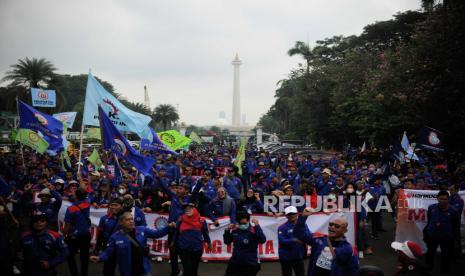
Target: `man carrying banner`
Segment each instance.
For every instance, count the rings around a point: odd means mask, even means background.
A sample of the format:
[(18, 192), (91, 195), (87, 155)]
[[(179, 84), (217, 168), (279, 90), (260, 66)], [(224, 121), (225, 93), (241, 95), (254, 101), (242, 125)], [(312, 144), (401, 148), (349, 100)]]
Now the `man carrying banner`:
[(456, 235), (456, 229), (459, 225), (460, 218), (456, 209), (449, 205), (449, 193), (446, 191), (440, 191), (437, 196), (438, 203), (430, 205), (427, 212), (427, 224), (423, 231), (423, 238), (427, 246), (426, 260), (429, 267), (432, 270), (434, 266), (434, 258), (439, 245), (441, 248), (441, 273), (446, 274), (448, 273), (453, 250), (453, 245)]

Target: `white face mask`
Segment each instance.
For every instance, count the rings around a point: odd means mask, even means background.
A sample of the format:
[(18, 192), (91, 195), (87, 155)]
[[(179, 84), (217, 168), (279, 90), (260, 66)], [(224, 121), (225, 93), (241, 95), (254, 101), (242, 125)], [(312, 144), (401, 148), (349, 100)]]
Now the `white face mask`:
[(364, 191), (357, 190), (356, 193), (357, 195), (361, 195), (363, 192)]
[(354, 189), (353, 188), (349, 188), (345, 191), (347, 191), (347, 193), (353, 193), (354, 191)]
[(125, 194), (126, 193), (126, 189), (120, 189), (117, 191), (121, 194)]
[(333, 200), (337, 198), (336, 197), (334, 194), (329, 194), (328, 196), (328, 200), (329, 199)]

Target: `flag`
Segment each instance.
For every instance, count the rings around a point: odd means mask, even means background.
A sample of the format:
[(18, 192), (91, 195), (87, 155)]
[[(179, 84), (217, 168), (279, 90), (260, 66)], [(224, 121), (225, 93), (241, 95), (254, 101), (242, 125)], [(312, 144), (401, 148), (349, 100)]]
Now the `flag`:
[(141, 139), (140, 145), (141, 149), (153, 151), (166, 154), (173, 154), (177, 155), (177, 152), (176, 152), (172, 150), (166, 145), (162, 142), (155, 131), (151, 128), (150, 128), (153, 139), (152, 143), (147, 139)]
[(100, 128), (88, 128), (86, 134), (88, 139), (92, 139), (101, 140), (101, 133)]
[(59, 120), (64, 123), (66, 123), (67, 128), (72, 128), (76, 117), (77, 116), (77, 112), (61, 112), (63, 113), (59, 113), (53, 114), (53, 117)]
[(402, 149), (402, 146), (397, 142), (396, 141), (392, 150), (392, 157), (400, 162), (400, 164), (404, 164), (406, 160), (405, 159), (405, 155)]
[(406, 154), (405, 157), (406, 159), (415, 160), (419, 161), (419, 160), (418, 156), (414, 153), (414, 151), (411, 147), (408, 139), (406, 131), (404, 131), (403, 136), (401, 142), (401, 146), (403, 150), (404, 150)]
[(99, 155), (98, 151), (94, 148), (92, 153), (88, 158), (87, 160), (94, 165), (97, 170), (103, 165), (103, 163)]
[(242, 136), (241, 138), (241, 142), (239, 150), (236, 157), (235, 162), (234, 162), (236, 166), (237, 166), (239, 170), (238, 171), (239, 174), (242, 175), (242, 163), (245, 159), (245, 144), (246, 144), (245, 140), (242, 139)]
[(41, 154), (42, 154), (46, 151), (49, 146), (49, 143), (35, 132), (33, 130), (27, 129), (19, 129), (16, 136), (15, 140), (26, 146), (30, 147), (34, 150)]
[(55, 107), (56, 105), (56, 94), (55, 90), (44, 90), (37, 88), (31, 88), (32, 104), (33, 106), (46, 107)]
[(404, 150), (405, 151), (407, 152), (410, 147), (410, 144), (407, 136), (406, 131), (404, 131), (403, 136), (401, 141), (401, 145)]
[(444, 147), (445, 135), (444, 133), (432, 128), (426, 126), (421, 129), (419, 134), (418, 137), (417, 146), (428, 150), (437, 151), (443, 152), (445, 150)]
[(158, 133), (158, 136), (162, 142), (166, 145), (172, 150), (176, 150), (190, 144), (192, 141), (191, 139), (180, 134), (178, 131), (174, 130), (169, 130), (162, 132)]
[(107, 115), (104, 113), (103, 109), (99, 106), (98, 108), (99, 112), (99, 116), (103, 148), (111, 151), (117, 156), (125, 160), (131, 164), (137, 169), (141, 172), (147, 175), (151, 173), (151, 169), (155, 161), (154, 159), (140, 155), (129, 143), (126, 139), (118, 130)]
[(46, 140), (49, 144), (49, 150), (56, 151), (63, 149), (63, 140), (62, 136), (63, 132), (63, 123), (51, 116), (47, 114), (43, 113), (28, 105), (21, 101), (19, 101), (19, 113), (20, 121), (19, 128), (25, 129), (29, 129), (34, 131), (40, 136)]
[(203, 142), (203, 140), (193, 131), (192, 131), (189, 137), (192, 141), (198, 144), (202, 144)]
[(130, 110), (112, 95), (104, 89), (102, 85), (89, 73), (88, 77), (84, 109), (83, 124), (93, 126), (99, 126), (99, 118), (98, 105), (100, 105), (103, 111), (118, 130), (137, 133), (142, 138), (152, 140), (151, 134), (148, 125), (151, 121), (151, 117)]
[(361, 149), (361, 152), (365, 152), (366, 150), (366, 142), (364, 142)]

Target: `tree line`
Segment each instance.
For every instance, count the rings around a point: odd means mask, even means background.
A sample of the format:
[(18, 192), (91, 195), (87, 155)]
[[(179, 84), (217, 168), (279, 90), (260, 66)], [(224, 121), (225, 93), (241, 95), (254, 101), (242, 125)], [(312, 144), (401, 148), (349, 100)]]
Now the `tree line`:
[(441, 1), (422, 1), (422, 10), (397, 13), (392, 20), (373, 23), (365, 27), (360, 35), (345, 36), (335, 36), (318, 41), (311, 47), (306, 43), (299, 41), (288, 52), (289, 56), (300, 55), (304, 62), (296, 69), (291, 71), (286, 79), (279, 81), (275, 96), (275, 102), (259, 122), (266, 132), (277, 133), (283, 139), (299, 139), (318, 144), (342, 149), (347, 144), (360, 145), (365, 141), (378, 146), (385, 146), (399, 140), (405, 129), (415, 140), (415, 134), (425, 125), (441, 130), (447, 134), (447, 145), (450, 150), (465, 151), (465, 50), (465, 2), (457, 0)]

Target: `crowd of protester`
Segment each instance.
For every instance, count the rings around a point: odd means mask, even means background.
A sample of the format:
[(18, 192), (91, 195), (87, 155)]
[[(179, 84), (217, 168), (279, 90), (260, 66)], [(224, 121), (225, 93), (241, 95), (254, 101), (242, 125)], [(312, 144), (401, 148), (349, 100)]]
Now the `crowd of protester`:
[[(465, 165), (458, 164), (459, 157), (454, 157), (421, 153), (421, 161), (400, 162), (389, 157), (389, 151), (347, 151), (324, 156), (285, 154), (273, 156), (267, 151), (248, 146), (240, 169), (234, 161), (238, 147), (211, 146), (193, 147), (176, 155), (143, 152), (157, 159), (152, 175), (142, 175), (129, 164), (107, 152), (99, 152), (104, 164), (98, 168), (86, 160), (93, 150), (85, 148), (81, 161), (77, 152), (71, 152), (71, 167), (58, 156), (40, 155), (26, 149), (1, 153), (0, 252), (0, 271), (10, 276), (20, 271), (25, 275), (56, 275), (56, 266), (67, 261), (70, 275), (87, 275), (89, 262), (104, 262), (102, 275), (114, 275), (117, 266), (121, 275), (151, 275), (147, 240), (168, 235), (171, 275), (197, 275), (204, 246), (211, 247), (206, 218), (218, 227), (220, 217), (229, 216), (231, 223), (224, 232), (224, 244), (234, 244), (232, 255), (226, 270), (226, 275), (256, 275), (260, 269), (260, 261), (257, 256), (258, 244), (267, 241), (258, 220), (249, 216), (264, 213), (274, 216), (286, 216), (287, 222), (278, 228), (279, 258), (283, 275), (305, 275), (304, 263), (307, 253), (307, 245), (312, 247), (308, 275), (357, 275), (359, 260), (367, 255), (376, 254), (370, 244), (371, 240), (380, 238), (380, 233), (384, 232), (383, 221), (386, 216), (379, 212), (368, 212), (363, 208), (356, 209), (356, 254), (344, 236), (349, 223), (340, 217), (330, 222), (327, 237), (314, 237), (305, 223), (313, 200), (319, 196), (342, 201), (343, 206), (351, 205), (350, 196), (369, 197), (368, 206), (373, 209), (383, 197), (387, 197), (395, 210), (399, 189), (439, 190), (438, 203), (430, 206), (427, 213), (428, 223), (423, 232), (428, 249), (426, 256), (428, 268), (421, 262), (422, 254), (414, 243), (392, 244), (399, 253), (399, 276), (408, 270), (429, 271), (433, 269), (436, 247), (441, 246), (441, 272), (448, 273), (450, 260), (459, 259), (462, 251), (460, 243), (460, 219), (464, 204), (457, 191), (465, 190)], [(282, 210), (277, 206), (266, 207), (265, 201), (268, 196), (289, 198), (302, 195), (311, 201), (305, 206), (290, 206)], [(108, 208), (108, 213), (100, 218), (95, 246), (91, 246), (90, 221), (90, 208)], [(164, 229), (154, 230), (147, 226), (145, 214), (151, 212), (168, 213), (168, 224)], [(71, 202), (64, 215), (64, 225), (60, 225), (58, 216), (63, 200)], [(79, 253), (80, 266), (74, 261)], [(180, 257), (183, 269), (177, 264)]]

